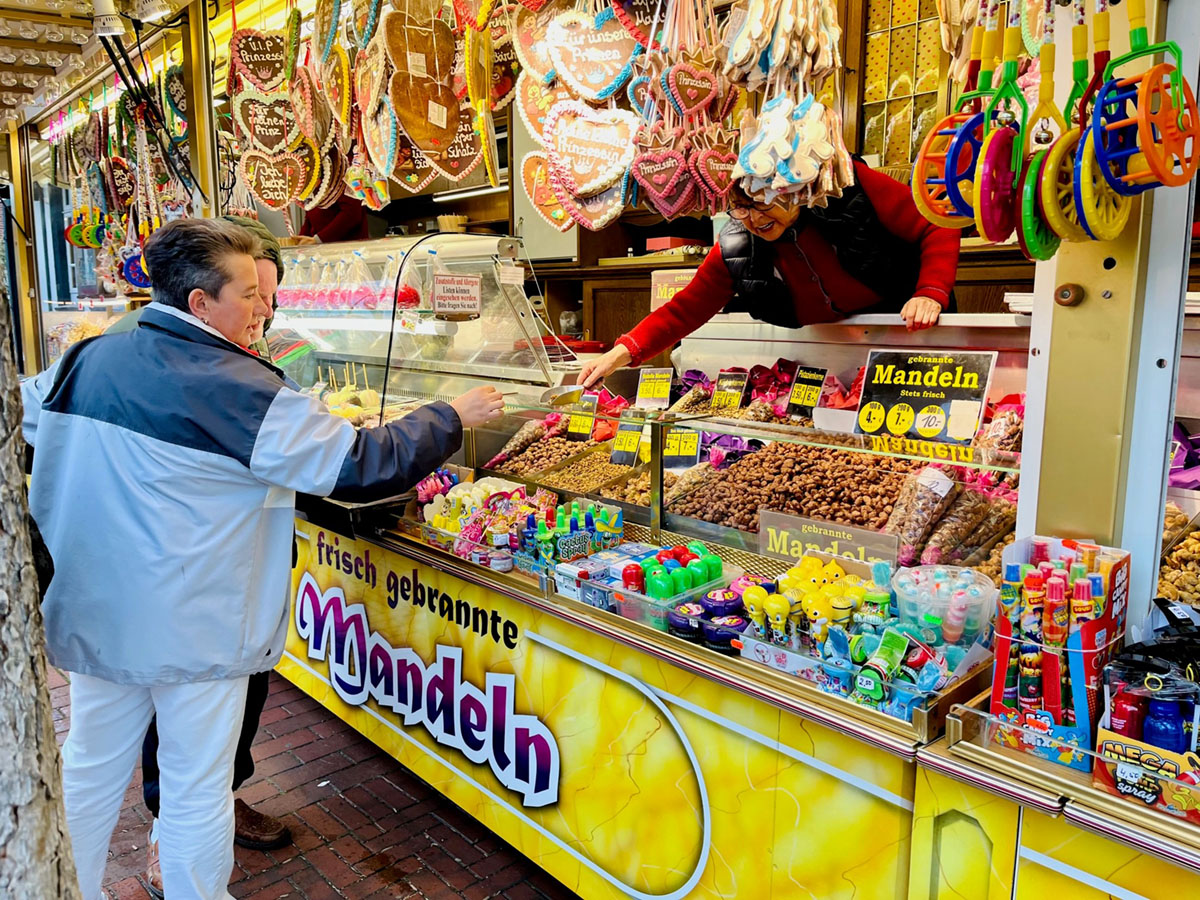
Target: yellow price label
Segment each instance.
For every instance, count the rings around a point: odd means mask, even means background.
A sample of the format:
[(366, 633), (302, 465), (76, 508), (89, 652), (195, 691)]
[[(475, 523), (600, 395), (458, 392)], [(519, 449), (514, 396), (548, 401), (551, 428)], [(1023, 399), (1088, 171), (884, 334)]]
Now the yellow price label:
[(814, 407), (818, 405), (820, 399), (821, 389), (820, 385), (801, 383), (796, 383), (793, 387), (789, 402), (797, 406)]
[(669, 397), (671, 382), (671, 373), (652, 373), (643, 378), (643, 386), (642, 395), (648, 399), (661, 399)]
[(920, 436), (928, 439), (939, 435), (946, 426), (946, 413), (939, 405), (929, 405), (922, 409), (916, 419), (917, 431)]
[(890, 409), (887, 414), (886, 425), (889, 432), (894, 435), (904, 435), (912, 426), (916, 416), (913, 409), (908, 403), (900, 403)]
[(616, 435), (614, 441), (614, 450), (618, 452), (633, 453), (637, 452), (641, 441), (641, 433), (640, 429), (619, 430)]
[(568, 431), (572, 433), (581, 434), (590, 434), (593, 426), (594, 416), (585, 414), (572, 414), (569, 421)]
[(728, 408), (735, 409), (739, 407), (742, 395), (740, 391), (736, 393), (729, 391), (716, 391), (711, 398), (711, 408), (715, 410)]
[(876, 401), (870, 401), (859, 410), (858, 420), (861, 430), (866, 433), (876, 433), (885, 422), (886, 412), (882, 404)]

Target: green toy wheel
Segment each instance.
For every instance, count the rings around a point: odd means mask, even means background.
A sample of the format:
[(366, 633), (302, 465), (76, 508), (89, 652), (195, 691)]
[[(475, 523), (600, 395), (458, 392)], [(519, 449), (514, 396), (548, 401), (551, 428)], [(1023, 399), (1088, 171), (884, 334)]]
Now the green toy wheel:
[(1044, 261), (1052, 258), (1061, 245), (1061, 239), (1043, 217), (1039, 200), (1040, 189), (1050, 148), (1043, 148), (1026, 159), (1018, 185), (1018, 196), (1020, 208), (1017, 226), (1018, 240), (1023, 253), (1032, 261)]

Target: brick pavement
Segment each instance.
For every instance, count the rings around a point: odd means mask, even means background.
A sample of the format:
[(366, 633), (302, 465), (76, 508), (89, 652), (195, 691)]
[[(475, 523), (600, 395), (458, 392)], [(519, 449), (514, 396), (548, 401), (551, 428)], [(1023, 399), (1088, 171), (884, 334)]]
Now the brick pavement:
[[(263, 812), (282, 817), (291, 829), (295, 844), (272, 853), (237, 848), (230, 892), (240, 900), (380, 900), (384, 898), (566, 900), (577, 896), (279, 675), (275, 675), (254, 748), (256, 773), (238, 795)], [(105, 887), (114, 900), (150, 900), (143, 882), (149, 815), (141, 801), (140, 766), (128, 788), (111, 847)], [(55, 728), (61, 745), (69, 725), (69, 688), (63, 675), (51, 668), (50, 683)]]

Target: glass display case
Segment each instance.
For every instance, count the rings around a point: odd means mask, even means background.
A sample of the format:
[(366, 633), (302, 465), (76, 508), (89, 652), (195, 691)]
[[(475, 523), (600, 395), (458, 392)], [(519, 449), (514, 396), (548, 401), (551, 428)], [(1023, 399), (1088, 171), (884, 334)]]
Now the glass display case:
[[(1018, 371), (1020, 332), (1008, 318), (990, 334), (983, 323), (953, 323), (939, 334), (975, 351), (993, 345), (998, 363), (977, 435), (957, 445), (853, 434), (861, 370), (874, 343), (936, 349), (935, 336), (907, 337), (898, 322), (867, 327), (872, 343), (856, 341), (825, 342), (799, 331), (780, 344), (754, 342), (760, 360), (779, 353), (773, 366), (748, 364), (737, 403), (720, 400), (730, 348), (711, 353), (712, 333), (686, 341), (680, 355), (695, 366), (674, 379), (668, 396), (639, 405), (639, 370), (620, 370), (570, 405), (551, 405), (556, 387), (573, 384), (580, 364), (557, 347), (526, 298), (519, 240), (471, 235), (435, 235), (367, 243), (290, 248), (273, 332), (274, 356), (294, 379), (358, 425), (374, 425), (431, 400), (448, 400), (479, 383), (494, 383), (506, 394), (505, 416), (468, 434), (451, 464), (395, 503), (351, 510), (355, 534), (403, 552), (435, 552), (450, 571), (466, 565), (488, 581), (544, 602), (586, 611), (606, 628), (625, 628), (732, 670), (734, 683), (769, 683), (772, 694), (818, 694), (853, 718), (924, 740), (936, 734), (951, 704), (971, 697), (990, 672), (988, 638), (1000, 553), (1014, 532), (1022, 429)], [(956, 589), (980, 601), (957, 611), (913, 584), (892, 584), (898, 568), (944, 569)], [(798, 364), (824, 373), (806, 409), (795, 406)], [(897, 658), (891, 667), (863, 668), (873, 654), (887, 651)], [(887, 648), (883, 633), (897, 627), (913, 643)], [(846, 637), (841, 655), (823, 649), (832, 630)], [(917, 598), (895, 609), (877, 599), (893, 592)], [(848, 576), (850, 606), (827, 583)], [(791, 596), (787, 610), (747, 589), (763, 586), (766, 597)], [(936, 669), (923, 672), (926, 649), (938, 660)], [(858, 683), (862, 672), (874, 673), (874, 687)], [(817, 578), (820, 599), (807, 602)]]

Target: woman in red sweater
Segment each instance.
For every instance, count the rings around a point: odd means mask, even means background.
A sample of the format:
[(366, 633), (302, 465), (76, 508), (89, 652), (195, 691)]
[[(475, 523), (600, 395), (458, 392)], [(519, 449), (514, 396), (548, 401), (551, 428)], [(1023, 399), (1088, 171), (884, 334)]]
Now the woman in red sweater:
[(773, 204), (745, 203), (731, 210), (732, 217), (690, 284), (618, 340), (612, 351), (584, 364), (579, 381), (587, 387), (619, 367), (639, 364), (667, 349), (720, 312), (746, 312), (760, 320), (788, 328), (830, 322), (863, 312), (898, 312), (910, 330), (929, 328), (950, 304), (959, 254), (960, 232), (934, 226), (919, 213), (906, 186), (855, 159), (856, 184), (823, 208), (806, 209), (782, 198)]

